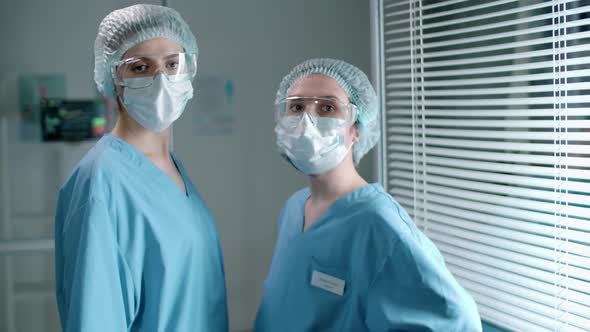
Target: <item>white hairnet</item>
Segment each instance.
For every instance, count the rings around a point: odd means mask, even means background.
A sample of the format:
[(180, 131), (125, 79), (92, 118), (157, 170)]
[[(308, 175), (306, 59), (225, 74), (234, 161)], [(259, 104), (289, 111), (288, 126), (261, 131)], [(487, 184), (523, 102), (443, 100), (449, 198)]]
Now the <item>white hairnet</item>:
[(188, 25), (182, 18), (178, 12), (170, 8), (156, 5), (140, 4), (113, 11), (104, 18), (99, 27), (94, 47), (95, 60), (94, 79), (99, 91), (106, 95), (114, 95), (114, 87), (112, 83), (111, 69), (114, 62), (119, 61), (126, 51), (144, 41), (155, 38), (162, 37), (172, 40), (178, 43), (184, 48), (185, 52), (198, 54), (198, 48), (196, 40)]
[(348, 95), (352, 103), (356, 105), (358, 112), (356, 122), (359, 126), (359, 142), (354, 145), (353, 155), (355, 163), (358, 163), (365, 154), (378, 142), (380, 135), (379, 112), (379, 102), (375, 91), (368, 78), (360, 69), (346, 62), (339, 60), (324, 58), (310, 59), (296, 66), (289, 74), (285, 76), (280, 84), (276, 97), (276, 101), (279, 102), (287, 97), (289, 91), (294, 84), (301, 79), (309, 75), (316, 74), (323, 74), (336, 80)]

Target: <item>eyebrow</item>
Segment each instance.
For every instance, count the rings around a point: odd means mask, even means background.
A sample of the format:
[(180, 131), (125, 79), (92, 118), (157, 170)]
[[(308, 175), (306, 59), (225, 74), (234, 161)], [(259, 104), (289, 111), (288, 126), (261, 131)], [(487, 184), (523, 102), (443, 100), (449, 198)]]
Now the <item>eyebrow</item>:
[(140, 61), (151, 62), (153, 59), (148, 56), (137, 55), (135, 56), (130, 57), (120, 60), (123, 61)]
[(340, 98), (337, 97), (332, 95), (328, 95), (324, 96), (317, 96), (321, 98), (331, 99), (335, 99), (340, 101)]
[(312, 96), (308, 96), (294, 95), (290, 95), (286, 98), (300, 97), (301, 98), (318, 98), (331, 99), (335, 99), (340, 101), (340, 98), (337, 97), (332, 95), (316, 96), (317, 95)]
[(182, 52), (174, 52), (176, 51), (168, 53), (160, 54), (151, 54), (141, 53), (128, 57), (122, 59), (122, 60), (133, 59), (154, 59), (155, 55), (156, 56), (164, 55), (162, 57), (163, 59), (167, 59), (178, 55), (178, 53), (184, 53)]
[(346, 99), (346, 101), (344, 101), (337, 97), (332, 95), (320, 96), (303, 96), (293, 95), (291, 96), (286, 97), (289, 98), (297, 97), (306, 98), (311, 98), (315, 97), (318, 98), (333, 99), (339, 102), (344, 103), (351, 103), (353, 102), (349, 99)]

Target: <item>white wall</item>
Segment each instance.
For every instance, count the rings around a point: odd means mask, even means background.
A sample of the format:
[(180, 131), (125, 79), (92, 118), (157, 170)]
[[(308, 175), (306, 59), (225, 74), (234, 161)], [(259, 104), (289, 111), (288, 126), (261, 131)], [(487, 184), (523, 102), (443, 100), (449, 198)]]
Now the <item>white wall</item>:
[[(196, 34), (200, 49), (199, 75), (219, 75), (235, 81), (237, 129), (231, 136), (201, 136), (192, 129), (197, 114), (189, 108), (175, 127), (175, 149), (216, 218), (225, 255), (232, 330), (243, 331), (251, 327), (260, 298), (262, 285), (272, 254), (276, 232), (276, 219), (283, 203), (290, 194), (305, 185), (305, 178), (299, 175), (277, 155), (275, 145), (273, 107), (274, 95), (281, 79), (294, 65), (310, 57), (333, 57), (349, 61), (370, 74), (370, 35), (369, 2), (361, 0), (326, 0), (268, 1), (170, 0), (168, 4), (180, 12)], [(82, 98), (94, 96), (92, 47), (99, 22), (112, 9), (128, 5), (130, 1), (21, 0), (12, 2), (4, 1), (0, 4), (0, 41), (3, 47), (0, 63), (0, 113), (14, 112), (16, 105), (14, 84), (18, 72), (42, 73), (67, 72), (68, 96)], [(373, 180), (371, 154), (361, 164), (361, 171), (368, 179)]]

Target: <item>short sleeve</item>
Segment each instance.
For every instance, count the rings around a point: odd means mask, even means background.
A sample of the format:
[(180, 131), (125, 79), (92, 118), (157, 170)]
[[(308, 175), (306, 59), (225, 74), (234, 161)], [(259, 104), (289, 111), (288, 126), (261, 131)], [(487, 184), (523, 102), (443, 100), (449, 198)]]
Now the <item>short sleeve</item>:
[(92, 199), (74, 210), (58, 205), (56, 216), (56, 238), (56, 294), (63, 331), (83, 331), (87, 332), (100, 331), (127, 331), (131, 325), (135, 314), (135, 295), (132, 278), (127, 264), (119, 249), (112, 221), (109, 215), (107, 206), (99, 200)]

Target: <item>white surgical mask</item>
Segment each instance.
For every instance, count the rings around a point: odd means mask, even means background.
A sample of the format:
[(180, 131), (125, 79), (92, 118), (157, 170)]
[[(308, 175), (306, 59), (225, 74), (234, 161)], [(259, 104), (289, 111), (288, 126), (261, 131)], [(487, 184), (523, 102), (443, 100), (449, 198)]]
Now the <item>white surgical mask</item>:
[(351, 148), (346, 146), (345, 141), (345, 133), (347, 128), (345, 120), (330, 118), (319, 118), (312, 119), (308, 112), (299, 117), (287, 117), (281, 120), (282, 122), (276, 126), (275, 131), (277, 135), (277, 144), (280, 151), (294, 166), (302, 172), (308, 175), (321, 174), (334, 168), (342, 162)]
[(137, 89), (125, 88), (122, 101), (129, 115), (145, 128), (152, 131), (161, 132), (167, 128), (180, 117), (184, 110), (187, 102), (193, 97), (193, 89), (190, 79), (180, 80), (172, 82), (167, 79), (163, 74), (159, 74), (154, 78), (150, 77), (142, 78), (134, 78), (130, 80), (153, 80), (152, 84), (146, 87)]

